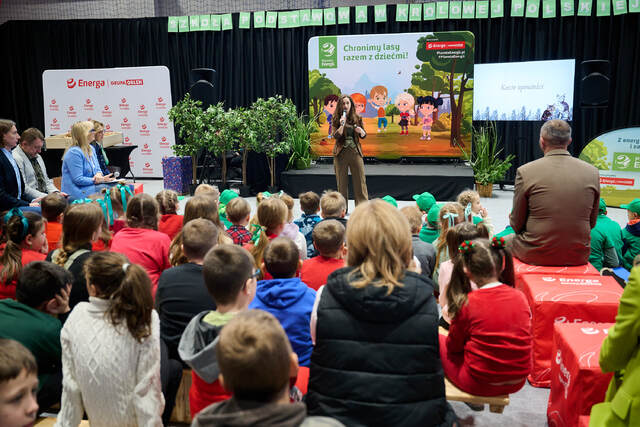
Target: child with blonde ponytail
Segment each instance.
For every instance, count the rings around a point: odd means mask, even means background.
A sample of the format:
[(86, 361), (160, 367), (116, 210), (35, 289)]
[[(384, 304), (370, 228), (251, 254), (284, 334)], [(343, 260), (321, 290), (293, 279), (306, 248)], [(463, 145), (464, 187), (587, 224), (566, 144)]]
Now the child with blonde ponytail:
[[(270, 197), (265, 199), (258, 205), (256, 217), (258, 224), (252, 226), (251, 231), (254, 236), (251, 242), (244, 246), (252, 255), (257, 266), (261, 265), (263, 261), (263, 255), (269, 241), (279, 236), (282, 232), (285, 226), (288, 215), (288, 209), (286, 205), (280, 198), (274, 197)], [(266, 271), (261, 273), (263, 281), (274, 278)]]
[(159, 318), (153, 307), (151, 292), (151, 281), (143, 268), (135, 264), (130, 264), (125, 256), (111, 252), (97, 252), (85, 263), (84, 270), (90, 297), (88, 302), (80, 302), (70, 315), (61, 332), (63, 375), (63, 392), (60, 412), (55, 426), (78, 426), (85, 411), (90, 423), (99, 425), (140, 426), (161, 426), (164, 403), (161, 387)]

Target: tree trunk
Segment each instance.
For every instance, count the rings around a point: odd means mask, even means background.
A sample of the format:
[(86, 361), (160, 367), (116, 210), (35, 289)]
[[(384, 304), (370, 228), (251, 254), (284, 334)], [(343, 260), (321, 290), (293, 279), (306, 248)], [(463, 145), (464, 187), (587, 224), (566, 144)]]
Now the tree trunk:
[(392, 113), (391, 118), (391, 123), (394, 123), (394, 116)]
[(243, 151), (242, 158), (242, 183), (245, 187), (247, 184), (247, 167), (248, 149), (245, 147)]
[(451, 110), (451, 122), (450, 145), (451, 147), (455, 147), (457, 142), (463, 147), (462, 141), (459, 140), (459, 124), (457, 123), (458, 117), (458, 113), (457, 104), (455, 100), (454, 93), (454, 86), (455, 68), (457, 59), (453, 59), (451, 72), (449, 78), (449, 87)]
[(269, 157), (268, 159), (269, 163), (270, 177), (270, 183), (271, 187), (275, 187), (275, 157)]
[(222, 156), (222, 173), (221, 171), (222, 177), (222, 185), (223, 189), (226, 189), (226, 185), (227, 167), (226, 152), (223, 151)]
[[(461, 147), (465, 147), (465, 145), (461, 138), (462, 111), (465, 89), (466, 82), (467, 80), (464, 75), (461, 81), (460, 89), (460, 93), (457, 105), (456, 120), (456, 140)], [(453, 125), (452, 127), (452, 135), (453, 133)]]
[(319, 105), (320, 101), (318, 98), (314, 98), (313, 100), (312, 98), (312, 104), (314, 112), (314, 117), (318, 125), (319, 124)]
[(192, 175), (193, 184), (196, 185), (197, 185), (197, 153), (193, 155), (192, 156), (192, 169), (193, 177)]

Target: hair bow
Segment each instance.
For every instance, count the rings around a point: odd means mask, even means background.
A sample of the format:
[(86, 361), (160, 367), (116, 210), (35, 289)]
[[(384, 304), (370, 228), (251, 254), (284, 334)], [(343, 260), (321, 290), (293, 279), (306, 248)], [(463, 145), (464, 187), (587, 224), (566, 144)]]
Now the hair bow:
[(465, 221), (469, 222), (473, 222), (472, 213), (473, 215), (472, 208), (472, 203), (468, 203), (465, 208), (464, 215)]
[(452, 212), (450, 212), (443, 215), (443, 219), (448, 219), (448, 225), (451, 227), (455, 226), (455, 218), (459, 217), (458, 216), (458, 215)]
[(253, 245), (258, 245), (260, 239), (261, 233), (263, 230), (266, 234), (266, 228), (258, 224), (252, 224), (253, 229), (251, 241), (255, 244)]
[(506, 246), (506, 242), (504, 237), (499, 237), (494, 236), (492, 239), (491, 244), (492, 247), (500, 249), (504, 249)]
[(458, 247), (458, 251), (461, 253), (466, 253), (475, 246), (474, 242), (470, 240), (466, 240)]
[(93, 201), (93, 200), (89, 198), (84, 198), (80, 199), (77, 199), (71, 202), (72, 206), (73, 204), (77, 204), (92, 203)]
[(5, 226), (8, 222), (13, 216), (19, 216), (22, 226), (21, 240), (25, 238), (28, 232), (29, 225), (28, 221), (25, 217), (20, 209), (15, 207), (5, 214), (4, 220)]
[(103, 207), (103, 213), (105, 214), (105, 218), (109, 221), (109, 225), (112, 226), (114, 222), (114, 218), (111, 198), (109, 190), (106, 190), (104, 198), (103, 203), (101, 203), (101, 207)]
[(133, 197), (133, 193), (129, 187), (128, 185), (118, 184), (117, 183), (117, 188), (120, 190), (122, 206), (123, 206), (123, 211), (127, 212), (126, 211), (127, 207), (126, 193), (130, 193), (128, 194)]

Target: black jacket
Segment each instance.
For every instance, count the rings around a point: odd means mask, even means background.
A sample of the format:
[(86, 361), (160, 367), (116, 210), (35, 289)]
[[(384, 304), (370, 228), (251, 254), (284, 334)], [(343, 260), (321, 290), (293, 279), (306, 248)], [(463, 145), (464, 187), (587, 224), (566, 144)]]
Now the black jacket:
[(23, 189), (22, 194), (20, 199), (17, 198), (19, 186), (18, 185), (13, 167), (7, 158), (4, 152), (0, 152), (0, 212), (12, 209), (14, 207), (28, 206), (31, 200), (24, 193), (25, 183), (20, 172), (21, 188)]
[(444, 376), (439, 356), (438, 333), (438, 315), (431, 279), (406, 271), (402, 287), (397, 287), (387, 296), (387, 288), (371, 285), (358, 289), (352, 286), (351, 268), (347, 267), (336, 271), (330, 275), (322, 293), (317, 312), (316, 344), (311, 358), (309, 388), (306, 402), (309, 414), (329, 416), (349, 426), (448, 426), (456, 419), (445, 397)]

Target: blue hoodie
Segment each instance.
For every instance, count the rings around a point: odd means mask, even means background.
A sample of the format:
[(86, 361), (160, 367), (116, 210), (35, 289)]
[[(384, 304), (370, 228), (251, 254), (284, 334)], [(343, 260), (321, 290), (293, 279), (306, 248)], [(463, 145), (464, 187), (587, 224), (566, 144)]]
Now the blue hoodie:
[(310, 332), (310, 319), (316, 295), (316, 291), (306, 286), (300, 279), (301, 278), (263, 280), (258, 282), (256, 296), (249, 306), (250, 309), (260, 309), (272, 313), (279, 321), (289, 338), (293, 351), (297, 354), (299, 366), (308, 366), (313, 347)]

